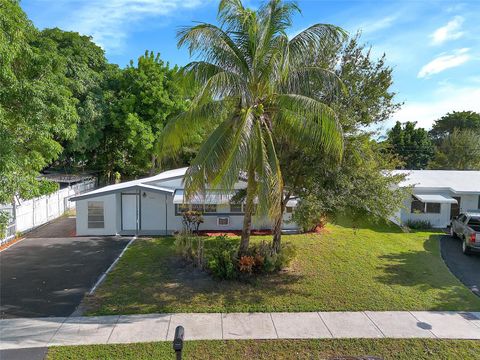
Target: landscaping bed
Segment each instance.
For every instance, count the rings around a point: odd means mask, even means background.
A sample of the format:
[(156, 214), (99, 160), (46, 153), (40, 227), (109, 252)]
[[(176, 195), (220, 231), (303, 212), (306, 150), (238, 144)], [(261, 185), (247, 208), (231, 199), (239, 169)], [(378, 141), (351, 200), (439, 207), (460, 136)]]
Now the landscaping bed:
[[(347, 224), (328, 225), (321, 234), (284, 235), (283, 239), (295, 245), (298, 253), (289, 268), (278, 273), (258, 276), (253, 282), (223, 281), (215, 280), (211, 276), (188, 265), (176, 254), (173, 237), (153, 238), (140, 238), (128, 250), (96, 293), (85, 300), (88, 315), (178, 312), (231, 312), (298, 311), (462, 310), (471, 311), (480, 309), (480, 300), (456, 279), (449, 271), (440, 256), (438, 239), (441, 233), (424, 231), (405, 233), (393, 225), (362, 225), (354, 229)], [(252, 236), (252, 242), (269, 241), (269, 236)]]
[[(393, 359), (403, 359), (408, 360), (417, 359), (468, 359), (472, 360), (480, 359), (480, 342), (472, 340), (405, 339), (324, 339), (320, 340), (283, 340), (203, 341), (186, 341), (183, 358), (191, 360), (196, 359), (275, 359), (282, 360), (313, 359), (330, 359), (340, 356), (377, 356), (386, 360)], [(171, 342), (158, 342), (156, 343), (143, 343), (119, 345), (97, 345), (49, 348), (47, 360), (70, 360), (109, 359), (128, 360), (167, 359), (174, 358)]]

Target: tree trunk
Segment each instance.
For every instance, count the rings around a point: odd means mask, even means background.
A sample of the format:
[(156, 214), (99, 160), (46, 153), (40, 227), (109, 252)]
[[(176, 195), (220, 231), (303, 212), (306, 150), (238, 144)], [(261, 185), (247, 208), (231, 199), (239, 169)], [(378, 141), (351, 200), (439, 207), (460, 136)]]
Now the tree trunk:
[(155, 175), (157, 167), (157, 157), (153, 154), (152, 153), (151, 160), (151, 167), (150, 165), (149, 175), (151, 176)]
[(239, 256), (244, 255), (248, 249), (251, 231), (251, 226), (252, 216), (254, 209), (255, 185), (255, 174), (253, 170), (250, 170), (248, 174), (247, 190), (246, 203), (245, 208), (243, 225), (240, 245), (239, 250)]
[(283, 215), (285, 211), (286, 205), (290, 198), (290, 193), (287, 193), (284, 199), (282, 196), (282, 201), (280, 207), (281, 207), (279, 216), (275, 219), (273, 228), (273, 232), (272, 249), (275, 253), (279, 252), (281, 248), (281, 238), (282, 234), (281, 231), (282, 229)]

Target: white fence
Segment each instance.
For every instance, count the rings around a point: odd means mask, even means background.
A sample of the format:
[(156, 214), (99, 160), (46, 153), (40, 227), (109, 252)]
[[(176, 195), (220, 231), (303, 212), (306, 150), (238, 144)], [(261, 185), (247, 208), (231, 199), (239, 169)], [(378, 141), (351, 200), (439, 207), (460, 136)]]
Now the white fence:
[(3, 206), (3, 210), (9, 211), (12, 215), (11, 221), (7, 231), (7, 237), (0, 240), (0, 245), (14, 237), (16, 232), (25, 232), (48, 222), (63, 215), (66, 211), (75, 207), (75, 203), (68, 201), (71, 197), (85, 192), (94, 189), (96, 184), (95, 180), (91, 179), (86, 181), (64, 188), (52, 194), (28, 200), (24, 200), (14, 206)]

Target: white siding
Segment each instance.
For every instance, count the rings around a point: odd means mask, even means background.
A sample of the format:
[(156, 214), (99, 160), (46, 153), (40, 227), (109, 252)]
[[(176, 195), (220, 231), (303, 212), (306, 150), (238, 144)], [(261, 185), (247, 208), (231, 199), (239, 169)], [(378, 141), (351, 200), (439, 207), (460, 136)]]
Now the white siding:
[[(405, 208), (401, 210), (401, 220), (404, 225), (409, 220), (414, 220), (429, 221), (434, 227), (441, 228), (447, 227), (450, 223), (451, 204), (441, 204), (441, 211), (439, 214), (429, 213), (420, 213), (422, 214), (411, 213), (411, 197), (404, 202)], [(457, 194), (448, 190), (438, 191), (421, 189), (423, 190), (418, 190), (414, 189), (414, 194), (436, 194), (451, 197), (461, 197), (460, 206), (460, 211), (472, 210), (478, 208), (478, 200), (479, 194)]]
[[(119, 197), (115, 194), (107, 195), (76, 201), (77, 212), (76, 225), (76, 232), (78, 236), (95, 235), (116, 235), (119, 231), (117, 216), (117, 203), (119, 203)], [(104, 208), (104, 229), (88, 229), (88, 201), (99, 201), (103, 202)]]

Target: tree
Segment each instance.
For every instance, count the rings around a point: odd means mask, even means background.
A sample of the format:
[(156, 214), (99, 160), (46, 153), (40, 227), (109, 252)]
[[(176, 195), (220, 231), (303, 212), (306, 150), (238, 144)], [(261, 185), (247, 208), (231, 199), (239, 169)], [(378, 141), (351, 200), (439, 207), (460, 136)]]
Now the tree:
[(154, 172), (159, 166), (154, 150), (159, 137), (170, 118), (185, 109), (186, 103), (177, 67), (171, 68), (161, 60), (160, 55), (152, 52), (147, 52), (139, 58), (136, 66), (132, 60), (127, 68), (119, 72), (112, 72), (107, 78), (109, 93), (106, 99), (108, 106), (106, 112), (106, 121), (100, 145), (95, 151), (95, 165), (99, 168), (104, 169), (106, 178), (111, 181), (116, 171), (126, 177), (135, 177)]
[(62, 150), (60, 140), (72, 138), (75, 134), (78, 117), (75, 108), (76, 102), (68, 88), (64, 70), (65, 63), (50, 44), (42, 41), (37, 31), (20, 8), (18, 1), (5, 0), (0, 3), (0, 157), (0, 202), (11, 202), (14, 196), (30, 197), (52, 188), (37, 180), (39, 172), (52, 161), (58, 157)]
[[(187, 199), (196, 193), (204, 191), (207, 184), (215, 188), (232, 189), (241, 174), (245, 175), (247, 182), (245, 212), (239, 254), (245, 254), (249, 244), (251, 220), (254, 209), (254, 198), (258, 199), (258, 215), (268, 215), (272, 220), (279, 217), (283, 192), (283, 180), (273, 134), (281, 134), (295, 142), (307, 142), (314, 148), (321, 148), (340, 156), (342, 149), (342, 132), (331, 107), (316, 99), (316, 94), (321, 91), (317, 84), (332, 88), (338, 87), (339, 81), (335, 74), (321, 66), (306, 64), (310, 49), (341, 41), (345, 33), (335, 26), (316, 23), (289, 40), (286, 31), (291, 25), (292, 16), (300, 10), (294, 3), (271, 0), (255, 11), (244, 7), (240, 0), (221, 0), (218, 11), (220, 27), (204, 23), (182, 29), (178, 34), (179, 46), (188, 46), (191, 54), (195, 54), (201, 59), (185, 66), (186, 73), (193, 73), (202, 88), (188, 110), (167, 125), (162, 140), (162, 152), (173, 152), (183, 144), (185, 133), (190, 132), (219, 114), (226, 114), (224, 119), (203, 144), (188, 170), (184, 179)], [(276, 243), (272, 245), (277, 252), (280, 244)]]
[(76, 101), (76, 109), (79, 117), (75, 137), (63, 142), (64, 149), (58, 162), (60, 166), (71, 168), (79, 166), (89, 168), (95, 157), (95, 151), (100, 145), (106, 118), (106, 99), (108, 91), (107, 84), (105, 80), (108, 71), (115, 71), (118, 66), (108, 64), (103, 50), (93, 42), (91, 37), (81, 35), (75, 32), (68, 32), (55, 28), (42, 30), (38, 37), (48, 44), (64, 59), (65, 65), (64, 69), (68, 87)]
[(398, 187), (398, 183), (403, 179), (403, 175), (396, 175), (387, 171), (395, 164), (395, 160), (381, 152), (381, 145), (370, 139), (369, 133), (360, 135), (345, 137), (345, 154), (340, 164), (333, 158), (327, 158), (323, 163), (317, 162), (318, 154), (311, 152), (304, 154), (304, 158), (311, 166), (311, 172), (302, 180), (303, 185), (296, 188), (297, 193), (301, 199), (292, 218), (306, 231), (313, 229), (327, 218), (333, 218), (340, 215), (344, 215), (356, 222), (362, 218), (377, 219), (389, 219), (401, 207), (406, 196), (405, 189)]
[(394, 127), (388, 132), (387, 142), (389, 151), (398, 156), (404, 163), (402, 167), (406, 169), (422, 169), (426, 168), (429, 162), (433, 157), (435, 149), (427, 131), (422, 128), (416, 128), (416, 122), (407, 122), (402, 125), (401, 123), (397, 121)]
[(470, 129), (465, 129), (461, 130), (455, 128), (452, 133), (443, 139), (437, 148), (434, 159), (430, 164), (430, 168), (435, 169), (462, 170), (480, 170), (480, 132), (476, 132)]
[[(345, 156), (342, 161), (334, 160), (327, 162), (328, 155), (321, 151), (312, 152), (308, 143), (294, 144), (279, 135), (276, 138), (285, 186), (285, 193), (282, 203), (282, 214), (277, 220), (274, 237), (281, 239), (281, 223), (286, 205), (291, 197), (302, 195), (302, 205), (296, 210), (303, 219), (310, 217), (313, 222), (339, 211), (361, 209), (358, 195), (367, 193), (374, 190), (376, 195), (362, 203), (374, 208), (372, 200), (379, 201), (374, 206), (385, 210), (377, 212), (388, 218), (387, 210), (399, 205), (391, 186), (396, 179), (384, 178), (383, 170), (391, 168), (391, 163), (397, 163), (383, 154), (382, 149), (375, 142), (367, 141), (370, 135), (365, 129), (373, 124), (380, 123), (387, 120), (402, 105), (394, 101), (395, 93), (389, 89), (392, 83), (392, 69), (385, 64), (385, 54), (378, 60), (371, 59), (371, 49), (361, 45), (358, 34), (340, 44), (332, 44), (327, 48), (313, 49), (310, 62), (329, 67), (342, 80), (347, 96), (333, 92), (323, 92), (317, 96), (335, 110), (346, 137)], [(365, 176), (365, 165), (359, 161), (352, 161), (364, 157), (373, 182), (353, 181), (355, 177)], [(356, 145), (369, 156), (360, 154), (352, 144)], [(349, 194), (340, 197), (338, 192)], [(328, 201), (335, 204), (325, 206)], [(375, 162), (381, 165), (374, 167)]]
[(453, 133), (455, 129), (464, 130), (471, 130), (476, 132), (480, 132), (480, 114), (472, 111), (454, 111), (449, 113), (437, 120), (435, 122), (430, 133), (433, 139), (434, 139), (438, 142)]

